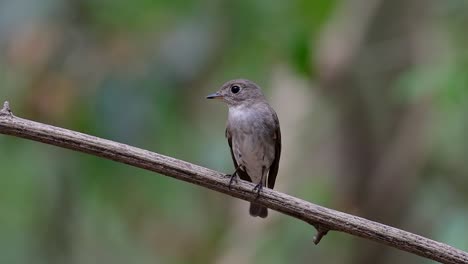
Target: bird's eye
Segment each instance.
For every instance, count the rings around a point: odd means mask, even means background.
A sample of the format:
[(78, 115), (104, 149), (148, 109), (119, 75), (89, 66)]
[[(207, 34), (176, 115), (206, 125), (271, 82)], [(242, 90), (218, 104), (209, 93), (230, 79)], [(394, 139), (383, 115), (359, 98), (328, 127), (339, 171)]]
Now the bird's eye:
[(235, 94), (239, 92), (240, 91), (240, 87), (237, 85), (233, 85), (231, 88), (231, 92)]

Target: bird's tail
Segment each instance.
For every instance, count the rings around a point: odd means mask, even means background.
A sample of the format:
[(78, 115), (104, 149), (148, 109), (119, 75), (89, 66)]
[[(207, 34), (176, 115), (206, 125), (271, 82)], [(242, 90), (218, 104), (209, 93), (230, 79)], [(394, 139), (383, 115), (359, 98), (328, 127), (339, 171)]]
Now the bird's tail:
[(251, 203), (250, 206), (249, 212), (251, 216), (257, 217), (258, 216), (262, 218), (266, 218), (268, 216), (268, 212), (267, 208), (261, 205), (255, 203)]

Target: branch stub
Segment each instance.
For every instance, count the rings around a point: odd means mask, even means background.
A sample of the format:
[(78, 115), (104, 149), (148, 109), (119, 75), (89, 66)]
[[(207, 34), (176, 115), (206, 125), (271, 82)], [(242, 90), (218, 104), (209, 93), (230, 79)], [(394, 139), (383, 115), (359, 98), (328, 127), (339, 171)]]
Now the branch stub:
[(11, 112), (10, 106), (8, 101), (5, 101), (3, 105), (3, 107), (0, 111), (0, 115), (12, 116), (12, 110)]

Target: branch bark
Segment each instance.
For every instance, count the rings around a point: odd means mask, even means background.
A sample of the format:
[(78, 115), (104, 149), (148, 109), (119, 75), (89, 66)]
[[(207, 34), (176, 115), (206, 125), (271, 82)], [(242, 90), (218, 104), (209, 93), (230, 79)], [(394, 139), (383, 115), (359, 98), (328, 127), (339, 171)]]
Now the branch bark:
[[(131, 146), (73, 131), (48, 125), (17, 117), (13, 115), (6, 101), (0, 113), (0, 133), (40, 142), (86, 153), (148, 170), (201, 186), (248, 201), (256, 200), (256, 193), (252, 192), (254, 185), (244, 181), (240, 181), (229, 188), (229, 177), (219, 172), (180, 160)], [(468, 263), (468, 253), (445, 244), (414, 234), (359, 217), (316, 205), (292, 196), (280, 192), (265, 188), (256, 202), (277, 211), (301, 220), (314, 226), (319, 231), (313, 240), (317, 244), (324, 235), (330, 230), (339, 231), (367, 239), (443, 263), (451, 263), (455, 264)]]

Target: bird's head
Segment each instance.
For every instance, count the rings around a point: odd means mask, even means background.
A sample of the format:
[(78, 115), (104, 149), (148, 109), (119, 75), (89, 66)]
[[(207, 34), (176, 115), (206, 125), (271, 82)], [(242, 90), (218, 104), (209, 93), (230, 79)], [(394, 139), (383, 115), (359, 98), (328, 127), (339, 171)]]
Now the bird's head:
[(220, 99), (227, 103), (229, 107), (230, 106), (235, 106), (252, 103), (260, 100), (264, 100), (264, 96), (259, 86), (251, 81), (244, 79), (236, 79), (227, 82), (221, 86), (218, 92), (211, 94), (206, 97), (208, 99)]

